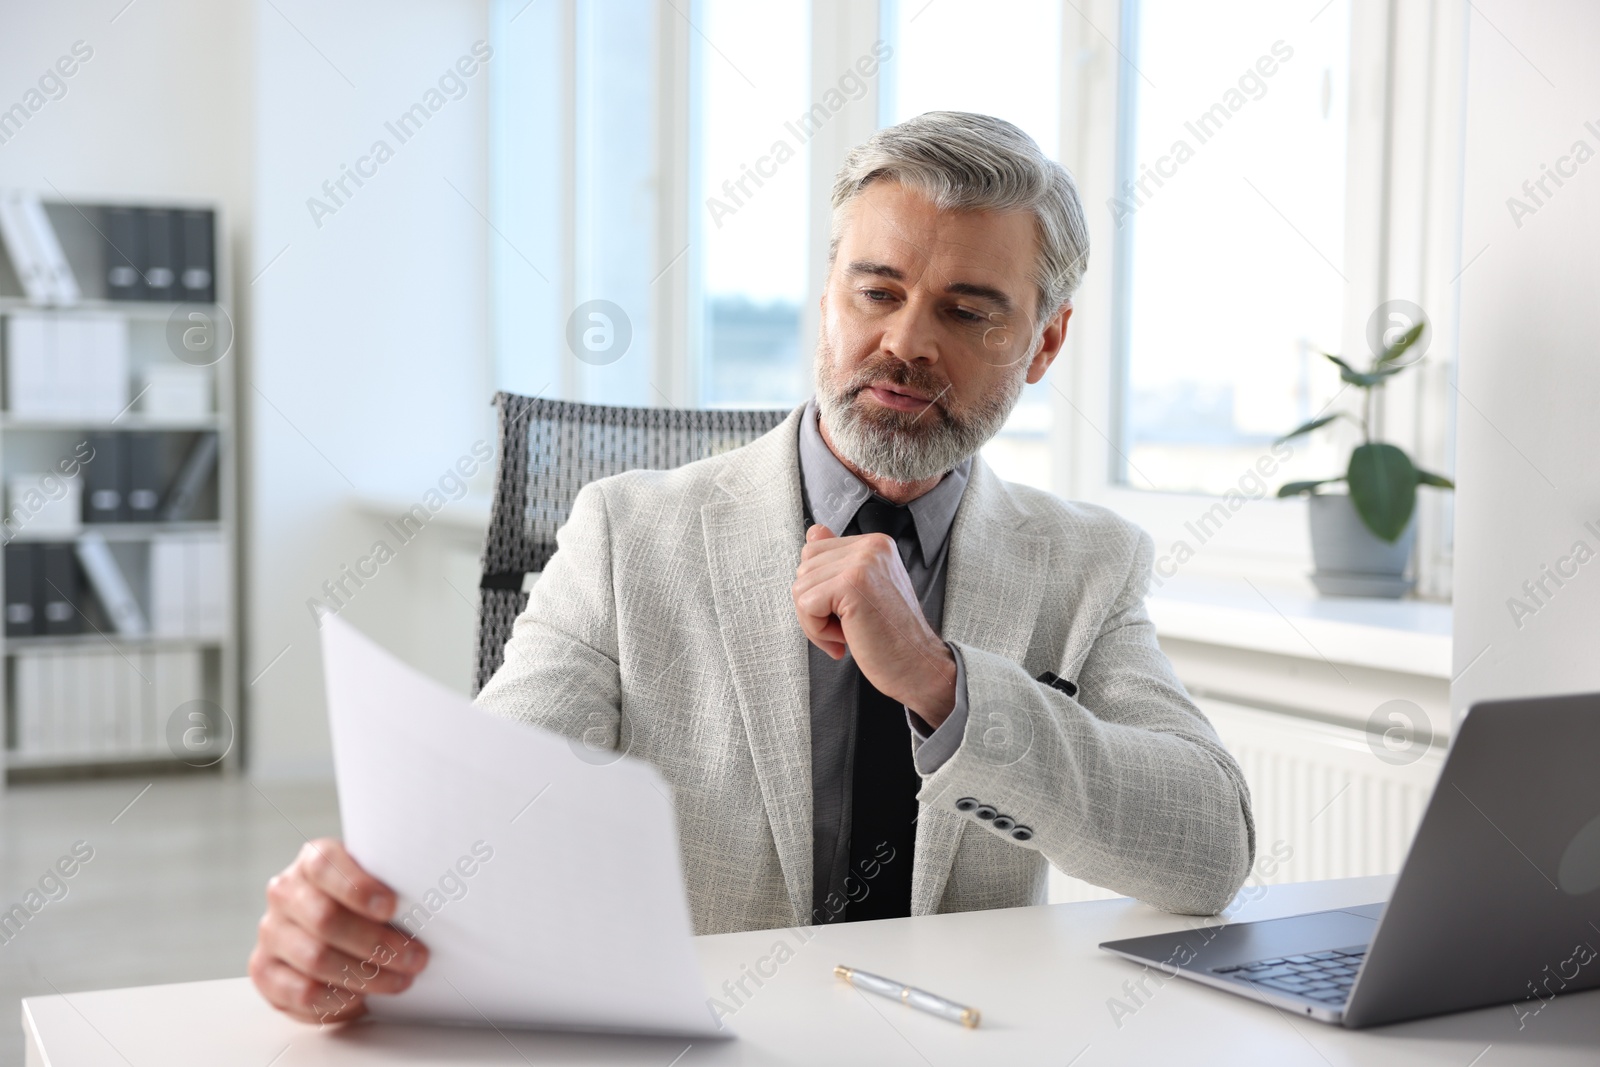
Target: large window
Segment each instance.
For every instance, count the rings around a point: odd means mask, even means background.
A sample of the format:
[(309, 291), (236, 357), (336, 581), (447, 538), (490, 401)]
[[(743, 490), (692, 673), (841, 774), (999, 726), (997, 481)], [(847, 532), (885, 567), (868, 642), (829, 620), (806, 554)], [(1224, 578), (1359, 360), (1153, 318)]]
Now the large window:
[(960, 110), (992, 114), (1022, 127), (1051, 157), (1057, 154), (1060, 137), (1061, 93), (1060, 61), (1062, 5), (1059, 0), (1021, 0), (985, 5), (981, 18), (966, 4), (930, 4), (919, 0), (880, 0), (882, 35), (894, 48), (894, 56), (884, 67), (880, 100), (880, 124), (888, 125), (931, 110)]
[(691, 145), (693, 233), (688, 252), (696, 313), (691, 336), (698, 339), (700, 401), (705, 407), (790, 405), (810, 395), (809, 354), (802, 352), (802, 306), (808, 287), (809, 153), (804, 120), (810, 105), (810, 3), (800, 0), (754, 4), (737, 0), (697, 0), (692, 50)]
[[(1346, 162), (1350, 0), (1331, 0), (1312, 22), (1282, 0), (1130, 0), (1126, 30), (1122, 133), (1116, 197), (1109, 203), (1121, 267), (1118, 421), (1122, 446), (1113, 453), (1114, 478), (1130, 487), (1221, 494), (1234, 487), (1276, 437), (1320, 412), (1339, 389), (1338, 375), (1318, 351), (1338, 352), (1346, 298), (1345, 247)], [(1301, 441), (1281, 480), (1314, 476), (1335, 464), (1330, 445)]]
[(654, 240), (665, 207), (658, 198), (662, 136), (655, 109), (640, 104), (653, 98), (660, 81), (658, 4), (651, 0), (579, 0), (571, 5), (499, 0), (490, 7), (494, 54), (491, 60), (491, 305), (497, 386), (517, 392), (639, 406), (664, 403), (657, 321), (659, 268)]
[(652, 0), (608, 0), (603, 4), (576, 4), (573, 151), (573, 249), (572, 302), (565, 333), (583, 393), (613, 404), (653, 405), (663, 402), (654, 362), (655, 283), (658, 273), (654, 256), (639, 254), (650, 245), (660, 207), (654, 194), (660, 160), (654, 111), (636, 106), (639, 99), (648, 99), (657, 84), (657, 19), (661, 7)]
[[(1018, 0), (979, 4), (965, 0), (560, 0), (493, 0), (492, 127), (493, 316), (498, 386), (602, 403), (707, 407), (791, 405), (808, 395), (834, 169), (875, 128), (931, 110), (983, 111), (1013, 121), (1074, 173), (1088, 211), (1093, 251), (1061, 360), (1024, 397), (985, 457), (1001, 476), (1110, 506), (1146, 527), (1163, 552), (1255, 468), (1278, 435), (1349, 397), (1320, 351), (1368, 360), (1368, 322), (1395, 299), (1416, 300), (1433, 316), (1432, 365), (1393, 381), (1375, 408), (1381, 431), (1431, 469), (1449, 471), (1455, 266), (1453, 172), (1460, 80), (1447, 33), (1433, 42), (1421, 8), (1340, 0)], [(1259, 501), (1230, 520), (1195, 567), (1304, 574), (1309, 550), (1303, 501)], [(1431, 493), (1420, 506), (1421, 587), (1436, 596), (1448, 591), (1448, 495)], [(1263, 486), (1339, 473), (1349, 441), (1324, 433), (1299, 440)]]

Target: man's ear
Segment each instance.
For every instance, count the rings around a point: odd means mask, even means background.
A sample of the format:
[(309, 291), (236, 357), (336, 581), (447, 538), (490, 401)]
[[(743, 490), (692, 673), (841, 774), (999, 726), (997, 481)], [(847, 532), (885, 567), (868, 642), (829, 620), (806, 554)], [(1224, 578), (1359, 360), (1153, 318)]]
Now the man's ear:
[(1054, 316), (1041, 335), (1040, 346), (1030, 362), (1025, 380), (1029, 384), (1035, 384), (1041, 380), (1048, 369), (1063, 348), (1067, 330), (1067, 326), (1073, 310), (1070, 300)]

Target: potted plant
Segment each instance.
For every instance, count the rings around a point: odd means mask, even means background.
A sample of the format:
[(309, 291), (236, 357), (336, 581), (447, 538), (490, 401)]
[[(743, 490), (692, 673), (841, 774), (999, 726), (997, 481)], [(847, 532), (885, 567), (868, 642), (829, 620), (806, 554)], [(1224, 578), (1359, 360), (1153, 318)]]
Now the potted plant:
[[(1414, 584), (1404, 576), (1415, 538), (1415, 504), (1418, 485), (1454, 489), (1451, 479), (1419, 469), (1400, 447), (1373, 439), (1371, 431), (1375, 392), (1410, 365), (1401, 358), (1421, 339), (1427, 324), (1422, 320), (1378, 354), (1369, 370), (1359, 371), (1337, 355), (1322, 353), (1339, 368), (1341, 380), (1363, 391), (1359, 415), (1340, 410), (1311, 420), (1278, 439), (1281, 443), (1316, 430), (1342, 418), (1360, 425), (1363, 441), (1352, 450), (1344, 476), (1283, 484), (1276, 496), (1307, 495), (1315, 573), (1310, 577), (1323, 594), (1402, 597)], [(1324, 493), (1321, 488), (1343, 482), (1348, 492)]]

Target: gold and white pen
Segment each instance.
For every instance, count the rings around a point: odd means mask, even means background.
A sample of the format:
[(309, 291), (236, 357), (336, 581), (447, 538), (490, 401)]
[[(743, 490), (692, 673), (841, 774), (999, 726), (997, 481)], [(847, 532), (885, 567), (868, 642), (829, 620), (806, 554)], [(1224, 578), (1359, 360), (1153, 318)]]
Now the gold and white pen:
[(834, 970), (836, 976), (843, 979), (856, 988), (896, 1000), (913, 1008), (971, 1028), (979, 1027), (980, 1013), (976, 1008), (966, 1007), (931, 993), (843, 965), (837, 965)]

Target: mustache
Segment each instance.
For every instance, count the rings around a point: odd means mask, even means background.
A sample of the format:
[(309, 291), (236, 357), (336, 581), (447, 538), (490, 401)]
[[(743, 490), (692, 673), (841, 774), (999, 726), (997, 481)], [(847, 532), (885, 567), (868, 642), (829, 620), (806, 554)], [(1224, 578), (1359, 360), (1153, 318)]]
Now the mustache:
[(941, 411), (947, 411), (944, 400), (951, 385), (926, 367), (892, 358), (882, 362), (868, 365), (855, 375), (846, 391), (846, 400), (852, 400), (873, 383), (884, 381), (916, 391), (932, 398), (929, 405), (936, 407)]

